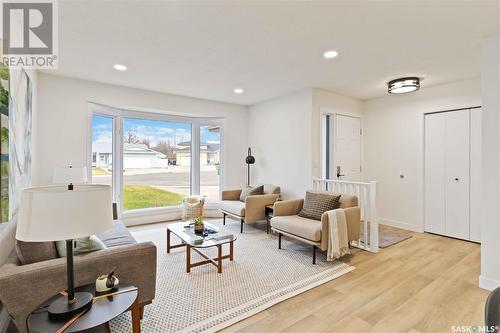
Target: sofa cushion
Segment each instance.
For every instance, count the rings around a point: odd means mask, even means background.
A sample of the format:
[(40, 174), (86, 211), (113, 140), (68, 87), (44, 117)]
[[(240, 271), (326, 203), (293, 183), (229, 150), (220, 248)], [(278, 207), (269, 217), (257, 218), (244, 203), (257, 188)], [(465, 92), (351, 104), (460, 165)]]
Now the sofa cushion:
[(276, 216), (271, 219), (271, 225), (272, 227), (283, 231), (306, 239), (312, 241), (317, 242), (321, 241), (321, 222), (319, 221), (301, 217), (297, 215), (292, 215), (288, 216)]
[(240, 201), (245, 202), (245, 200), (247, 196), (256, 195), (262, 195), (264, 191), (264, 185), (260, 185), (260, 186), (247, 187), (243, 188), (241, 193), (240, 196)]
[(24, 265), (30, 264), (42, 261), (54, 259), (58, 257), (55, 242), (27, 242), (16, 240), (15, 248), (17, 256), (21, 264)]
[[(76, 255), (84, 253), (89, 252), (106, 249), (106, 245), (95, 235), (93, 235), (86, 237), (78, 238), (73, 241), (73, 254)], [(57, 251), (60, 257), (66, 257), (67, 254), (66, 249), (66, 241), (57, 241), (56, 244)]]
[(222, 200), (220, 204), (221, 204), (221, 209), (227, 212), (238, 216), (243, 217), (245, 216), (245, 203), (240, 201), (234, 200)]
[(116, 246), (134, 244), (138, 242), (134, 239), (132, 235), (121, 221), (117, 220), (113, 222), (113, 228), (96, 236), (105, 244), (107, 248)]
[(341, 195), (325, 192), (307, 191), (302, 210), (297, 214), (301, 217), (317, 220), (321, 220), (321, 215), (327, 211), (336, 209), (340, 207), (340, 199)]

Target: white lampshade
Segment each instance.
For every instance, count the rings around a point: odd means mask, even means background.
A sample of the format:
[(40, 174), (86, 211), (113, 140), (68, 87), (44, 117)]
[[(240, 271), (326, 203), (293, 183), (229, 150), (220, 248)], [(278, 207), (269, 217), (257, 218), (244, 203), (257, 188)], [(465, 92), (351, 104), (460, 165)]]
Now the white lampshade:
[(106, 185), (75, 185), (73, 190), (68, 190), (67, 186), (48, 186), (27, 188), (22, 193), (17, 225), (16, 240), (38, 242), (45, 241), (54, 241), (72, 239), (101, 233), (111, 228), (113, 223), (111, 186)]
[(82, 184), (88, 182), (88, 175), (86, 167), (56, 167), (53, 172), (53, 184)]

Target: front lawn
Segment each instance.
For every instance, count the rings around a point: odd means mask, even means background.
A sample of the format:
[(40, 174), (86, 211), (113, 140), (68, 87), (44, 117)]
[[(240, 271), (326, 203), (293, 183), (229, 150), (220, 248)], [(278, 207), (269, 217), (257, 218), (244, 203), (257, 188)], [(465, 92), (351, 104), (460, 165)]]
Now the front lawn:
[(183, 195), (168, 191), (155, 188), (150, 186), (136, 185), (131, 185), (129, 186), (125, 186), (124, 195), (124, 206), (125, 210), (139, 209), (146, 208), (168, 206), (178, 205), (182, 203)]

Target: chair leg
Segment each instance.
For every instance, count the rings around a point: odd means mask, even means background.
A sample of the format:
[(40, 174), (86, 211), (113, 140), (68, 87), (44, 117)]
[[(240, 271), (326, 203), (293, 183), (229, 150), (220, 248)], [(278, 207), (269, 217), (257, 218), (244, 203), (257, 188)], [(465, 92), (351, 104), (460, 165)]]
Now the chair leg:
[(243, 233), (243, 229), (244, 219), (241, 219), (241, 224), (240, 233)]
[(282, 234), (280, 233), (278, 233), (278, 248), (281, 249), (281, 244)]
[(223, 213), (223, 225), (227, 224), (226, 223), (226, 215), (227, 214)]
[(316, 264), (316, 247), (317, 246), (313, 245), (313, 264)]

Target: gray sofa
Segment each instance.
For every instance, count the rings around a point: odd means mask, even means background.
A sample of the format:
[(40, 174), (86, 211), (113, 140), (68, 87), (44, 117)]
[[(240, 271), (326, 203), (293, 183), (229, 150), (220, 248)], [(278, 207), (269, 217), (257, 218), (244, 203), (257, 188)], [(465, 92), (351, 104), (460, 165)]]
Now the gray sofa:
[[(115, 221), (112, 229), (98, 236), (108, 248), (101, 250), (74, 256), (75, 286), (80, 286), (95, 283), (96, 278), (114, 268), (117, 276), (121, 282), (131, 283), (138, 287), (141, 310), (141, 317), (145, 305), (151, 303), (155, 296), (156, 272), (156, 247), (152, 242), (138, 243), (126, 228), (121, 221)], [(66, 258), (58, 258), (22, 265), (14, 249), (6, 263), (0, 269), (0, 302), (4, 305), (17, 328), (22, 333), (27, 332), (26, 321), (27, 315), (46, 299), (67, 287), (66, 272)]]

